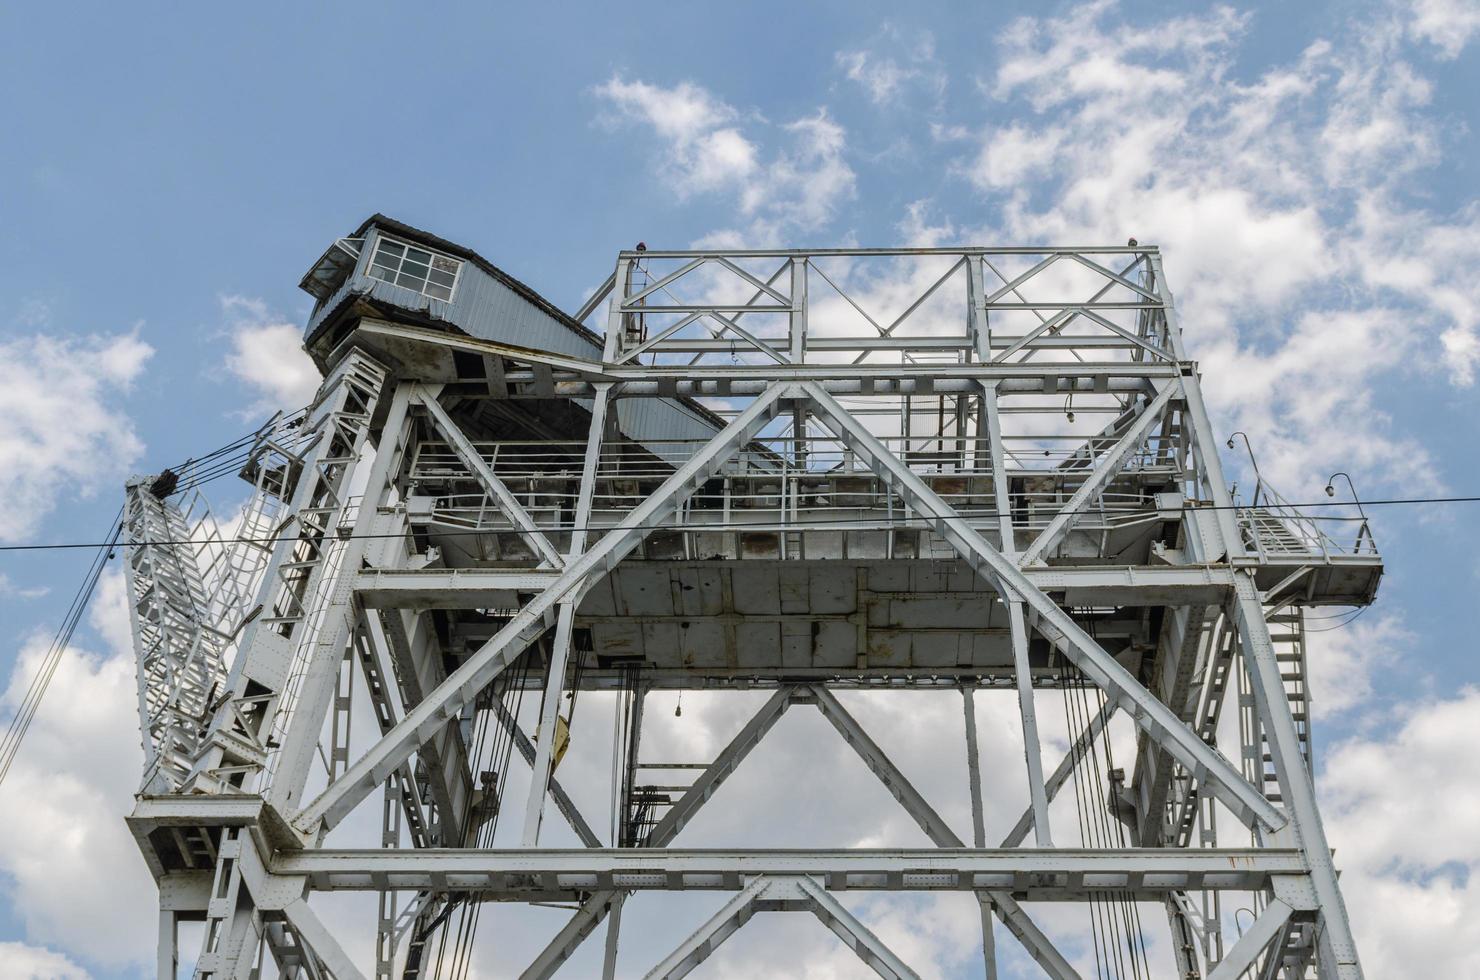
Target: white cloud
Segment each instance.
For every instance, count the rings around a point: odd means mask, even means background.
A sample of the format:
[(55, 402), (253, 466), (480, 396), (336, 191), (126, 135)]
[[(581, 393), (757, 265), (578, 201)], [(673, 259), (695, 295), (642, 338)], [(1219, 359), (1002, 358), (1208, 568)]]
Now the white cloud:
[(1398, 662), (1403, 650), (1411, 648), (1417, 639), (1394, 614), (1368, 619), (1377, 612), (1362, 614), (1362, 618), (1337, 629), (1352, 614), (1348, 609), (1335, 613), (1316, 609), (1307, 614), (1307, 658), (1310, 674), (1308, 680), (1313, 718), (1320, 723), (1358, 707), (1367, 707), (1374, 694), (1374, 677)]
[(0, 341), (0, 415), (7, 421), (0, 433), (0, 495), (7, 503), (0, 515), (0, 541), (29, 540), (60, 499), (92, 496), (100, 487), (117, 485), (145, 448), (120, 403), (154, 351), (134, 333), (68, 338), (37, 334)]
[(892, 58), (875, 56), (863, 51), (838, 52), (834, 59), (849, 79), (863, 86), (875, 104), (885, 104), (894, 100), (903, 84), (919, 75), (915, 70), (901, 68)]
[[(131, 809), (143, 762), (136, 706), (134, 661), (131, 653), (122, 573), (113, 569), (104, 578), (89, 621), (112, 648), (107, 655), (72, 647), (63, 655), (0, 793), (0, 888), (30, 940), (54, 946), (86, 961), (114, 968), (146, 960), (152, 953), (156, 902), (154, 886), (123, 819)], [(51, 638), (37, 633), (24, 642), (0, 704), (7, 718), (17, 709)]]
[(627, 81), (615, 74), (610, 80), (596, 89), (597, 93), (611, 102), (625, 115), (643, 120), (653, 126), (659, 135), (676, 143), (687, 144), (737, 117), (736, 111), (703, 88), (687, 81), (667, 89), (641, 81)]
[(1399, 373), (1425, 371), (1424, 347), (1457, 385), (1470, 385), (1479, 356), (1480, 288), (1469, 271), (1480, 257), (1480, 215), (1475, 208), (1445, 216), (1408, 204), (1424, 170), (1438, 161), (1437, 122), (1426, 112), (1432, 85), (1406, 59), (1400, 25), (1378, 17), (1331, 41), (1314, 41), (1296, 58), (1242, 82), (1232, 72), (1249, 16), (1225, 7), (1172, 19), (1152, 29), (1123, 21), (1113, 1), (1074, 6), (1059, 18), (1020, 20), (1005, 34), (998, 70), (985, 89), (1013, 111), (1009, 121), (986, 129), (975, 157), (962, 163), (963, 173), (1000, 208), (1001, 217), (981, 238), (1014, 241), (1122, 241), (1131, 237), (1161, 245), (1191, 351), (1205, 366), (1210, 404), (1221, 422), (1252, 434), (1265, 474), (1290, 498), (1320, 487), (1328, 470), (1357, 465), (1359, 482), (1410, 481), (1415, 472), (1427, 473), (1431, 490), (1441, 479), (1423, 447), (1394, 429), (1371, 392)]
[(1343, 871), (1342, 884), (1369, 976), (1480, 977), (1480, 920), (1473, 911), (1480, 906), (1480, 836), (1475, 833), (1475, 814), (1480, 811), (1480, 757), (1473, 749), (1480, 737), (1480, 691), (1470, 687), (1452, 698), (1415, 705), (1404, 715), (1392, 719), (1381, 737), (1348, 741), (1331, 749), (1319, 784), (1329, 836)]
[[(846, 160), (846, 131), (824, 109), (776, 127), (757, 117), (746, 121), (741, 113), (705, 89), (688, 81), (666, 88), (643, 81), (628, 81), (617, 74), (594, 91), (618, 113), (607, 123), (635, 122), (649, 127), (664, 143), (658, 154), (667, 183), (683, 197), (701, 193), (732, 194), (741, 213), (751, 222), (746, 229), (717, 232), (708, 239), (774, 245), (784, 233), (817, 228), (834, 217), (838, 204), (854, 195), (855, 173)], [(776, 147), (771, 150), (741, 130), (744, 123), (781, 135)]]
[(16, 585), (6, 573), (0, 573), (0, 597), (15, 597), (23, 599), (33, 599), (45, 596), (52, 590), (46, 586), (35, 586), (25, 587)]
[(1475, 0), (1416, 0), (1412, 3), (1410, 29), (1414, 36), (1438, 46), (1444, 57), (1455, 58), (1475, 33), (1480, 32), (1480, 3)]
[(1042, 177), (1052, 162), (1064, 133), (1051, 127), (1037, 132), (1014, 123), (995, 130), (983, 143), (975, 165), (970, 171), (970, 178), (980, 186), (988, 189), (1014, 186), (1034, 177)]
[(13, 980), (90, 980), (89, 973), (63, 955), (50, 950), (16, 942), (0, 942), (0, 963), (4, 964), (5, 974)]
[(793, 149), (780, 155), (768, 172), (766, 181), (757, 186), (748, 197), (748, 209), (755, 210), (763, 200), (769, 206), (775, 222), (782, 226), (793, 225), (799, 229), (817, 228), (832, 218), (836, 204), (854, 195), (855, 173), (845, 159), (846, 132), (823, 108), (812, 116), (802, 118), (783, 126), (784, 131), (793, 137)]
[(861, 86), (875, 105), (884, 106), (901, 103), (908, 88), (918, 88), (938, 99), (943, 93), (946, 85), (946, 76), (934, 63), (933, 41), (927, 39), (912, 53), (910, 65), (902, 66), (891, 56), (860, 50), (837, 52), (835, 62), (849, 80)]
[(740, 184), (757, 171), (757, 148), (731, 124), (739, 118), (738, 112), (703, 88), (686, 81), (668, 89), (641, 81), (628, 81), (617, 75), (596, 89), (596, 93), (616, 108), (622, 118), (647, 124), (667, 145), (663, 169), (683, 195)]
[(258, 395), (247, 412), (254, 413), (296, 409), (309, 403), (322, 380), (318, 370), (302, 347), (302, 328), (271, 313), (263, 301), (240, 296), (225, 296), (220, 301), (228, 323), (227, 329), (230, 348), (225, 357), (226, 368)]
[(934, 36), (928, 31), (920, 32), (912, 43), (907, 41), (903, 31), (892, 24), (886, 24), (879, 32), (870, 49), (856, 49), (836, 52), (834, 58), (836, 64), (848, 79), (861, 87), (875, 106), (900, 105), (911, 90), (928, 96), (938, 102), (947, 87), (948, 77), (937, 59)]

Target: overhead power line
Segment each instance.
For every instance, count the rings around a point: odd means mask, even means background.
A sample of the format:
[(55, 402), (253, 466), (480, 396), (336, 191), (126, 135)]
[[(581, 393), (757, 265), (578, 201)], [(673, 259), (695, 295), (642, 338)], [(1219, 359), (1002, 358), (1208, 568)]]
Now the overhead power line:
[(101, 545), (79, 587), (50, 646), (40, 662), (20, 705), (13, 716), (0, 744), (0, 785), (4, 782), (12, 763), (45, 695), (50, 683), (95, 590), (103, 570), (122, 531), (121, 519), (123, 514), (122, 507), (112, 523), (114, 529), (112, 539)]
[[(237, 537), (119, 542), (118, 547), (170, 545), (195, 545), (228, 543), (273, 544), (283, 540), (296, 539), (297, 534), (261, 537)], [(1211, 504), (1174, 508), (1152, 508), (1110, 511), (1106, 516), (1113, 519), (1150, 517), (1170, 511), (1187, 512), (1245, 511), (1255, 509), (1246, 505), (1221, 506)], [(1436, 505), (1480, 503), (1480, 495), (1467, 496), (1361, 500), (1362, 507)], [(0, 546), (0, 553), (97, 548), (103, 542), (55, 542)], [(790, 523), (788, 529), (855, 527), (873, 528), (878, 522), (859, 518), (821, 519)], [(692, 530), (712, 531), (777, 527), (782, 523), (775, 520), (731, 521), (693, 525)], [(1000, 515), (988, 509), (940, 517), (915, 516), (903, 523), (960, 522), (987, 520)], [(522, 533), (517, 527), (506, 527), (438, 531), (443, 537), (474, 536), (492, 533)], [(339, 540), (400, 538), (405, 532), (336, 534)], [(1281, 504), (1284, 509), (1302, 509), (1353, 505), (1326, 501)], [(581, 530), (590, 531), (611, 530), (611, 525), (560, 526), (540, 529), (555, 532)], [(1360, 523), (1366, 518), (1356, 517), (1326, 516), (1322, 520)]]
[[(85, 573), (59, 628), (32, 678), (20, 705), (12, 717), (0, 742), (0, 786), (5, 779), (82, 617), (91, 601), (106, 564), (120, 545), (124, 510), (121, 506), (110, 525), (111, 535), (107, 540), (76, 547), (95, 547), (97, 552)], [(255, 443), (263, 430), (257, 429), (197, 459), (190, 460), (180, 466), (181, 471), (193, 466), (183, 484), (175, 492), (184, 492), (240, 468), (251, 453), (240, 450)]]

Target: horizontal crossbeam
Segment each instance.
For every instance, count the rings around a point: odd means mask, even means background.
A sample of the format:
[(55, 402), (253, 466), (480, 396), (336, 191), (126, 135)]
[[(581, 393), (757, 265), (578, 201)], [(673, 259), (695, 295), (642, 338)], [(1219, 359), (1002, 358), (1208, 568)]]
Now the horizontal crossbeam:
[(781, 850), (595, 849), (427, 849), (412, 851), (322, 849), (277, 853), (270, 865), (275, 875), (304, 876), (315, 890), (366, 890), (401, 889), (484, 893), (487, 898), (520, 900), (530, 892), (549, 893), (613, 890), (738, 890), (754, 875), (809, 875), (831, 890), (902, 891), (1010, 891), (1029, 900), (1075, 900), (1095, 891), (1122, 890), (1152, 898), (1176, 890), (1258, 890), (1267, 887), (1273, 875), (1302, 875), (1307, 867), (1299, 851), (1282, 849), (987, 849), (930, 847), (910, 849)]
[(776, 415), (783, 392), (779, 386), (752, 403), (589, 550), (567, 566), (553, 583), (524, 606), (513, 618), (353, 764), (346, 772), (293, 818), (294, 826), (306, 834), (335, 826), (441, 727), (451, 720), (540, 635), (555, 604), (607, 573), (640, 543), (646, 533), (669, 516), (741, 446), (753, 439)]
[(1260, 823), (1271, 830), (1281, 829), (1288, 821), (1284, 813), (1267, 800), (1225, 757), (1190, 730), (1184, 722), (1107, 652), (1061, 607), (1025, 577), (1016, 562), (1004, 556), (977, 531), (960, 520), (957, 513), (827, 392), (814, 384), (803, 385), (826, 426), (870, 464), (878, 475), (888, 478), (907, 503), (936, 524), (936, 529), (986, 580), (997, 582), (1000, 590), (1016, 593), (1031, 612), (1032, 622), (1040, 634), (1076, 664), (1106, 695), (1119, 703), (1147, 733), (1187, 768), (1246, 824)]
[[(921, 395), (943, 390), (941, 382), (1032, 380), (1022, 391), (1043, 391), (1042, 379), (1127, 379), (1139, 382), (1145, 379), (1172, 379), (1181, 376), (1178, 364), (1122, 360), (1057, 362), (1035, 361), (1004, 363), (931, 363), (907, 365), (753, 362), (686, 365), (609, 364), (472, 337), (460, 337), (429, 329), (363, 319), (356, 331), (374, 337), (425, 343), (435, 348), (501, 356), (519, 364), (537, 364), (550, 368), (558, 396), (580, 395), (582, 391), (562, 389), (561, 385), (569, 381), (624, 383), (624, 395), (667, 393), (641, 387), (644, 382), (678, 386), (679, 393), (704, 394), (704, 384), (723, 384), (735, 393), (757, 393), (761, 389), (743, 387), (745, 382), (787, 381), (837, 383), (840, 393), (857, 392), (863, 384), (876, 391), (902, 390)], [(506, 379), (517, 383), (523, 376), (516, 370), (507, 372)], [(1133, 390), (1145, 390), (1139, 383)]]
[[(1174, 603), (1213, 604), (1227, 601), (1234, 587), (1234, 570), (1226, 566), (1128, 566), (1024, 569), (1025, 578), (1042, 592), (1065, 592), (1067, 605), (1091, 605), (1156, 606)], [(541, 591), (560, 577), (558, 571), (506, 569), (437, 569), (433, 570), (364, 570), (356, 577), (356, 596), (368, 608), (506, 608), (518, 594)], [(693, 567), (705, 567), (705, 562), (693, 562)]]

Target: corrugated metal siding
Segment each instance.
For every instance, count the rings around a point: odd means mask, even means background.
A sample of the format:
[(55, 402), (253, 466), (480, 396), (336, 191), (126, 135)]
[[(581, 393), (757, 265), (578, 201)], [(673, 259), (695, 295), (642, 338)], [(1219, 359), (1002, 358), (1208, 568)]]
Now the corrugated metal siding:
[[(473, 263), (465, 261), (451, 302), (444, 302), (364, 274), (380, 233), (368, 234), (355, 272), (309, 321), (305, 335), (312, 336), (326, 316), (351, 295), (364, 296), (455, 327), (471, 336), (535, 349), (600, 360), (601, 346), (536, 306)], [(715, 430), (714, 425), (680, 402), (666, 399), (640, 398), (617, 401), (617, 421), (622, 432), (661, 457), (677, 463), (688, 457), (687, 448), (662, 446), (662, 440), (706, 440)]]

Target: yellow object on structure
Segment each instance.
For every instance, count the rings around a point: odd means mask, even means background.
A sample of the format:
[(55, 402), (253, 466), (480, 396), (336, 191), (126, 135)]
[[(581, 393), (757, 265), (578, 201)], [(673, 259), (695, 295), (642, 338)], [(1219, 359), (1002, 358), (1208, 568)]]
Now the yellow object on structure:
[[(555, 724), (555, 737), (551, 767), (552, 772), (556, 769), (568, 748), (570, 740), (568, 723), (564, 717), (557, 714)], [(541, 736), (541, 726), (536, 726), (534, 742), (538, 743)]]

